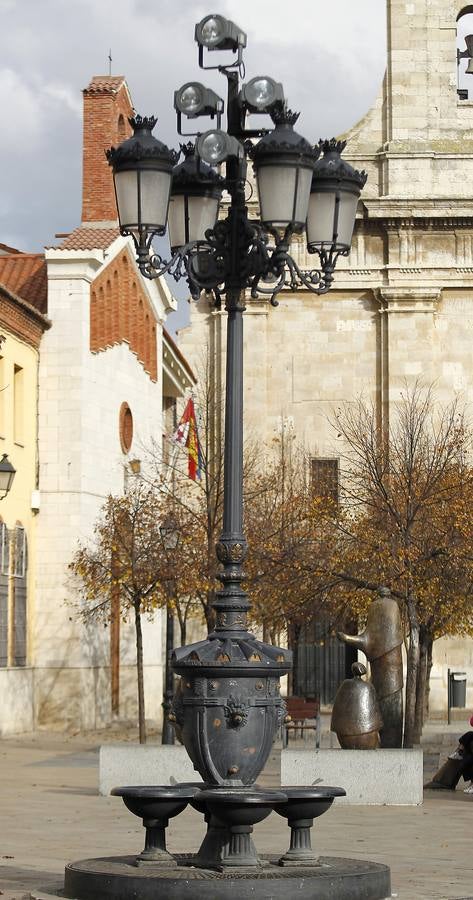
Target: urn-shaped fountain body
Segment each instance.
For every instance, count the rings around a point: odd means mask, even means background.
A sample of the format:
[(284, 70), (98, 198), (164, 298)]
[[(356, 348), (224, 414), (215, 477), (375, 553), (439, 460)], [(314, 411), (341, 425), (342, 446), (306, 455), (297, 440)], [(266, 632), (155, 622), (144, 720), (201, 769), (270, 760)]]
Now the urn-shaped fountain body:
[(291, 666), (291, 652), (262, 643), (247, 632), (230, 637), (213, 634), (207, 640), (175, 650), (173, 656), (173, 669), (181, 678), (174, 698), (172, 715), (187, 751), (196, 769), (208, 785), (252, 785), (268, 759), (276, 731), (283, 721), (286, 713), (285, 704), (280, 695), (280, 677), (288, 672)]

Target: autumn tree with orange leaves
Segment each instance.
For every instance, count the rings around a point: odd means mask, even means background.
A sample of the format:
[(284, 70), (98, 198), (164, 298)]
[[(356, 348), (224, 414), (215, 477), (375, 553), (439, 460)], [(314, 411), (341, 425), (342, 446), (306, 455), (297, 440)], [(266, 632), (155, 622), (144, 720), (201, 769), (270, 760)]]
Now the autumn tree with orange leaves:
[(458, 400), (443, 409), (436, 402), (433, 390), (415, 385), (393, 406), (390, 427), (384, 434), (380, 429), (375, 409), (361, 401), (343, 406), (337, 413), (333, 423), (344, 442), (342, 504), (334, 522), (341, 538), (339, 549), (329, 565), (334, 587), (344, 586), (348, 603), (355, 614), (363, 615), (370, 593), (387, 584), (399, 603), (406, 627), (407, 665), (404, 746), (410, 747), (419, 741), (425, 712), (427, 688), (433, 641), (442, 635), (454, 633), (473, 633), (472, 593), (473, 571), (471, 555), (473, 478), (468, 461), (471, 445), (471, 436)]
[(90, 541), (80, 544), (69, 567), (71, 573), (77, 577), (83, 603), (80, 614), (84, 620), (91, 619), (110, 622), (112, 613), (112, 599), (118, 597), (120, 615), (126, 621), (131, 614), (135, 627), (138, 709), (139, 735), (140, 744), (146, 742), (143, 658), (142, 616), (153, 612), (159, 606), (165, 606), (167, 599), (165, 587), (166, 571), (166, 559), (163, 549), (159, 527), (162, 521), (159, 511), (159, 498), (154, 488), (134, 477), (125, 496), (108, 496), (103, 506)]

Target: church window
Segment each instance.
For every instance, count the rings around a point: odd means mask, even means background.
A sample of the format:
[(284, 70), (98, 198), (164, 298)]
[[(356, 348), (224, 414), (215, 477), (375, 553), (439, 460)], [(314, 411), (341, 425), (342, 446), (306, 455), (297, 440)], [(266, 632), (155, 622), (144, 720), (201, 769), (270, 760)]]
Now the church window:
[(119, 421), (119, 435), (122, 452), (126, 454), (130, 451), (133, 439), (133, 418), (131, 410), (127, 402), (123, 402), (120, 408)]
[(339, 496), (339, 460), (336, 458), (313, 458), (311, 461), (311, 482), (312, 490), (315, 496), (325, 499), (329, 499), (338, 504)]
[(468, 4), (462, 9), (457, 18), (457, 52), (458, 96), (460, 100), (467, 100), (473, 97), (472, 89), (473, 85), (469, 76), (473, 75), (473, 4)]
[(125, 140), (127, 136), (126, 122), (124, 116), (120, 113), (118, 120), (117, 126), (118, 142), (121, 142)]

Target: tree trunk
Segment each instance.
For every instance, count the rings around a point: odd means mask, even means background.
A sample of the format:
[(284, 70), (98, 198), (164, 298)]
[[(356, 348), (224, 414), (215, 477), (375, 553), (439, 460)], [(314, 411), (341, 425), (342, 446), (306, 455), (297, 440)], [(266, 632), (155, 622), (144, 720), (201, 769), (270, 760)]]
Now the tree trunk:
[(424, 722), (428, 720), (430, 709), (430, 680), (433, 661), (433, 638), (429, 634), (427, 653), (426, 682), (426, 685), (424, 707)]
[(407, 599), (407, 607), (410, 629), (407, 659), (406, 698), (404, 725), (404, 739), (403, 744), (404, 748), (412, 748), (415, 742), (416, 704), (420, 649), (419, 642), (419, 628), (417, 616), (417, 612), (414, 598), (410, 594)]
[(143, 650), (143, 644), (140, 605), (135, 605), (135, 623), (136, 645), (137, 680), (138, 692), (138, 710), (139, 732), (139, 740), (140, 744), (146, 743), (145, 705), (144, 696)]
[(419, 633), (419, 663), (417, 679), (416, 704), (414, 738), (414, 744), (420, 743), (424, 721), (424, 716), (425, 698), (427, 679), (428, 634), (425, 628), (421, 626)]
[(180, 633), (180, 645), (185, 647), (186, 641), (187, 617), (187, 612), (183, 613), (182, 608), (178, 602), (176, 605), (176, 611), (179, 625)]
[(299, 650), (299, 642), (301, 630), (301, 625), (295, 624), (288, 629), (288, 634), (290, 638), (290, 645), (293, 652), (293, 664), (292, 673), (290, 673), (290, 691), (293, 696), (298, 688), (298, 684), (299, 680), (298, 678)]
[(205, 617), (208, 630), (209, 633), (213, 631), (215, 626), (215, 613), (212, 607), (212, 605), (215, 599), (215, 590), (211, 589), (212, 590), (207, 591), (205, 603), (203, 604)]
[(271, 632), (269, 624), (265, 621), (264, 623), (263, 621), (263, 638), (262, 638), (264, 643), (271, 643)]

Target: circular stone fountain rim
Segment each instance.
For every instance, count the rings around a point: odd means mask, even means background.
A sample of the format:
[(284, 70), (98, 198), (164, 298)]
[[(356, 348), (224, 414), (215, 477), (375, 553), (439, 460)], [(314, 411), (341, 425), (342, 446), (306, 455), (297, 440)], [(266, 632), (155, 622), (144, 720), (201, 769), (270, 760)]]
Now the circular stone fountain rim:
[(199, 786), (181, 785), (166, 785), (162, 786), (158, 785), (121, 786), (111, 789), (111, 795), (123, 797), (127, 796), (146, 799), (146, 798), (158, 800), (160, 799), (167, 800), (192, 798), (199, 790)]
[(283, 785), (281, 790), (288, 795), (288, 799), (308, 799), (312, 800), (321, 799), (333, 799), (346, 796), (346, 790), (340, 787), (328, 786), (289, 786)]
[(247, 791), (241, 788), (230, 788), (215, 786), (215, 788), (203, 790), (199, 792), (198, 799), (208, 802), (221, 802), (242, 804), (246, 804), (283, 803), (287, 801), (287, 795), (283, 789), (277, 790)]

